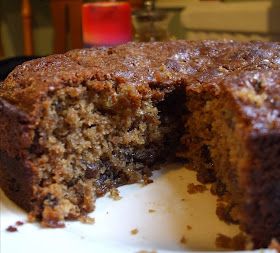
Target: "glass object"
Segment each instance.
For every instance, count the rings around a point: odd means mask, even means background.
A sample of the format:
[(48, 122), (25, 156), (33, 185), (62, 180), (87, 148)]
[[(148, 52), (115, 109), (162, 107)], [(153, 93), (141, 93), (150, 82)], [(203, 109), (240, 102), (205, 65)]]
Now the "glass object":
[(97, 46), (112, 46), (125, 43), (132, 40), (132, 30), (131, 11), (131, 7), (129, 3), (124, 1), (99, 1), (101, 2), (88, 3), (84, 4), (82, 9), (83, 37), (84, 43), (86, 47)]
[(166, 18), (167, 16), (165, 12), (157, 9), (156, 7), (155, 0), (145, 0), (142, 8), (134, 12), (134, 22), (135, 32), (134, 39), (137, 41), (142, 41), (146, 42), (149, 41), (159, 41), (168, 40), (169, 36), (167, 30)]

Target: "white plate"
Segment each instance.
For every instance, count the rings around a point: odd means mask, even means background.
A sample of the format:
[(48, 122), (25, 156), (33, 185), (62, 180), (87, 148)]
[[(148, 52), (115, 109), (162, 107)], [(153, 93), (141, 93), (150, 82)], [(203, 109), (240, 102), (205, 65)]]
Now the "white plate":
[[(11, 233), (6, 231), (7, 226), (14, 225), (16, 221), (26, 221), (26, 213), (13, 203), (1, 192), (1, 208), (0, 212), (1, 232), (1, 253), (20, 252), (37, 253), (64, 252), (71, 253), (81, 252), (85, 253), (108, 252), (120, 253), (133, 252), (178, 252), (220, 250), (215, 247), (215, 239), (218, 233), (232, 236), (239, 232), (238, 227), (233, 225), (227, 225), (219, 220), (215, 214), (216, 202), (215, 196), (211, 195), (209, 191), (203, 193), (187, 194), (187, 187), (188, 183), (197, 183), (195, 179), (195, 173), (177, 164), (173, 164), (153, 174), (154, 183), (144, 186), (137, 184), (120, 187), (121, 200), (116, 201), (106, 196), (97, 200), (96, 209), (90, 216), (95, 218), (95, 224), (83, 224), (79, 222), (67, 222), (64, 229), (43, 229), (36, 223), (26, 223), (18, 228), (18, 232)], [(180, 240), (184, 235), (187, 244), (181, 244)], [(130, 234), (132, 229), (137, 229), (138, 233), (134, 235)], [(154, 212), (148, 212), (151, 208)], [(189, 225), (193, 229), (187, 229)]]

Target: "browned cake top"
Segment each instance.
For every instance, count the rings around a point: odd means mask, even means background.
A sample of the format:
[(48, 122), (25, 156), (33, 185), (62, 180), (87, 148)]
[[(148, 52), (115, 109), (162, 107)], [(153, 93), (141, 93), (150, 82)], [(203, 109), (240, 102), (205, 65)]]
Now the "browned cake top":
[[(262, 122), (262, 128), (273, 127), (278, 128), (279, 95), (279, 76), (278, 71), (280, 64), (280, 43), (250, 42), (245, 43), (229, 41), (203, 41), (197, 42), (173, 41), (171, 42), (137, 43), (131, 43), (113, 48), (98, 48), (74, 50), (62, 55), (54, 55), (27, 62), (16, 68), (8, 77), (0, 88), (0, 97), (30, 115), (36, 112), (36, 104), (51, 92), (67, 85), (75, 85), (90, 79), (95, 80), (108, 80), (120, 85), (124, 84), (133, 86), (140, 90), (145, 87), (145, 92), (150, 91), (152, 87), (159, 87), (171, 83), (176, 84), (183, 83), (190, 89), (199, 91), (213, 87), (219, 89), (217, 85), (225, 80), (226, 87), (233, 92), (233, 96), (239, 103), (248, 117), (255, 118), (256, 122)], [(268, 72), (275, 69), (273, 73)]]
[(224, 82), (223, 85), (229, 92), (238, 106), (238, 110), (244, 115), (251, 127), (259, 134), (265, 134), (269, 132), (271, 133), (275, 130), (279, 133), (280, 125), (280, 70), (270, 70), (272, 71), (264, 70), (263, 71), (257, 70), (252, 71), (242, 71), (238, 73), (234, 73), (227, 77)]

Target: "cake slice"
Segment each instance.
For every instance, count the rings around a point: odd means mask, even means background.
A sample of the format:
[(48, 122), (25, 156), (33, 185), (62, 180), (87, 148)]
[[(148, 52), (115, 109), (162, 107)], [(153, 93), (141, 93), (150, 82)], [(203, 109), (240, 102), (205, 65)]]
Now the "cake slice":
[(280, 204), (279, 200), (280, 164), (278, 160), (280, 149), (279, 128), (280, 130), (279, 109), (280, 75), (279, 71), (244, 71), (227, 76), (220, 84), (218, 93), (200, 92), (187, 88), (187, 107), (190, 113), (185, 123), (186, 131), (182, 139), (187, 151), (178, 154), (188, 159), (196, 171), (198, 180), (204, 183), (212, 183), (211, 190), (214, 194), (218, 195), (222, 201), (218, 202), (217, 215), (226, 222), (240, 224), (241, 229), (249, 234), (256, 248), (267, 246), (272, 238), (279, 238), (280, 231), (277, 225), (280, 221), (279, 212)]
[(278, 136), (279, 128), (278, 114), (279, 110), (279, 44), (275, 43), (219, 41), (202, 41), (198, 42), (175, 41), (162, 43), (132, 43), (112, 48), (99, 48), (74, 50), (62, 55), (54, 55), (24, 63), (13, 71), (0, 87), (0, 184), (6, 195), (30, 213), (30, 217), (40, 220), (44, 227), (63, 227), (65, 219), (79, 219), (94, 209), (95, 198), (121, 185), (138, 182), (146, 182), (157, 165), (177, 157), (183, 158), (197, 170), (198, 179), (205, 183), (212, 183), (212, 192), (225, 199), (227, 221), (239, 223), (242, 229), (251, 235), (256, 248), (267, 246), (272, 238), (280, 238), (278, 207), (279, 166), (277, 157), (279, 152)]

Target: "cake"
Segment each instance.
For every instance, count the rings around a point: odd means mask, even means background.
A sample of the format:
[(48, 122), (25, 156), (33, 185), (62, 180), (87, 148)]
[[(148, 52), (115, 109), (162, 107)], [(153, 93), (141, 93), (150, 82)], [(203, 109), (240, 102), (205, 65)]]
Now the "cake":
[(212, 192), (227, 200), (225, 204), (227, 221), (240, 224), (241, 229), (251, 236), (255, 248), (266, 247), (273, 238), (280, 239), (280, 163), (278, 157), (280, 153), (280, 43), (263, 42), (204, 41), (170, 41), (172, 42), (132, 43), (111, 48), (79, 49), (26, 62), (12, 71), (0, 87), (0, 184), (7, 196), (29, 212), (30, 216), (41, 221), (42, 225), (48, 227), (63, 227), (65, 220), (79, 219), (94, 210), (95, 198), (121, 185), (138, 182), (147, 182), (153, 170), (162, 163), (179, 159), (190, 164), (197, 172), (198, 181), (211, 184)]

